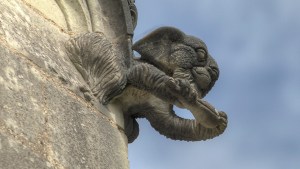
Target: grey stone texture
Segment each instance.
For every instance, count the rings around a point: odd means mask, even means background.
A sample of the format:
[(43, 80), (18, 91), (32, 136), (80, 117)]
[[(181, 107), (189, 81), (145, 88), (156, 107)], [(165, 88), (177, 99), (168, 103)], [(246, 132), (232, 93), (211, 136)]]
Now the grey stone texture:
[[(122, 128), (122, 117), (109, 111), (100, 104), (87, 102), (78, 88), (86, 84), (65, 53), (64, 44), (74, 33), (63, 18), (63, 12), (50, 10), (57, 7), (55, 1), (48, 1), (18, 0), (0, 1), (0, 103), (0, 168), (6, 169), (65, 168), (75, 169), (84, 168), (119, 169), (128, 168), (127, 149), (127, 139)], [(121, 52), (126, 49), (126, 45), (120, 45), (128, 40), (126, 36), (128, 31), (122, 25), (116, 30), (111, 27), (121, 20), (125, 21), (120, 12), (111, 22), (107, 15), (102, 31), (107, 34), (111, 39), (115, 39), (116, 48)], [(106, 3), (109, 7), (118, 6), (122, 1), (114, 0), (110, 3)], [(116, 38), (116, 34), (111, 31), (125, 34), (120, 39)], [(77, 28), (76, 33), (90, 30)], [(104, 5), (104, 1), (97, 1)]]
[[(9, 168), (16, 169), (29, 169), (33, 168), (46, 169), (52, 169), (54, 168), (52, 164), (48, 162), (47, 161), (43, 156), (40, 156), (35, 153), (27, 147), (19, 143), (12, 138), (7, 135), (0, 133), (0, 145), (1, 157), (0, 161), (1, 165), (0, 168), (3, 169)], [(3, 157), (2, 154), (6, 154)]]

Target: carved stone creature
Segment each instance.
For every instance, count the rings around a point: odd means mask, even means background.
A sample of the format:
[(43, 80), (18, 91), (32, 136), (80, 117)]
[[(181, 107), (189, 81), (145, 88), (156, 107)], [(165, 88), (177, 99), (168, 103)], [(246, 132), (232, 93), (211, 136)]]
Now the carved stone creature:
[[(119, 104), (124, 114), (126, 127), (125, 131), (128, 138), (128, 142), (131, 143), (137, 138), (139, 130), (136, 118), (146, 118), (157, 131), (168, 138), (179, 140), (193, 141), (210, 139), (223, 133), (227, 125), (227, 115), (223, 112), (219, 112), (212, 106), (202, 99), (213, 86), (219, 75), (219, 71), (216, 61), (209, 55), (205, 43), (199, 39), (195, 37), (187, 35), (175, 28), (169, 27), (162, 27), (153, 32), (133, 45), (133, 49), (142, 55), (139, 59), (132, 56), (124, 56), (115, 52), (111, 43), (100, 33), (87, 33), (72, 39), (67, 43), (67, 47), (70, 58), (87, 83), (92, 94), (104, 105), (114, 102)], [(194, 116), (196, 120), (185, 119), (177, 116), (173, 110), (173, 105), (190, 110)]]

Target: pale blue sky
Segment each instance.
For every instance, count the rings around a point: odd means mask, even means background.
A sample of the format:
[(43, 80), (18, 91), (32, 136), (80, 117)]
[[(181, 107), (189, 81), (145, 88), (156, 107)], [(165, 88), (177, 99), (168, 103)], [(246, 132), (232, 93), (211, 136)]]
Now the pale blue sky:
[[(206, 96), (207, 100), (220, 110), (224, 110), (229, 115), (229, 126), (224, 134), (212, 140), (201, 142), (190, 142), (174, 141), (166, 138), (155, 131), (145, 119), (138, 120), (140, 127), (140, 134), (136, 141), (129, 145), (129, 157), (131, 169), (275, 169), (300, 169), (300, 163), (300, 21), (300, 0), (294, 0), (183, 0), (136, 0), (139, 13), (138, 25), (135, 32), (135, 40), (139, 39), (156, 28), (162, 26), (174, 26), (189, 34), (199, 37), (205, 41), (210, 52), (217, 61), (221, 70), (220, 78), (210, 93)], [(187, 110), (177, 110), (183, 117), (191, 117)]]

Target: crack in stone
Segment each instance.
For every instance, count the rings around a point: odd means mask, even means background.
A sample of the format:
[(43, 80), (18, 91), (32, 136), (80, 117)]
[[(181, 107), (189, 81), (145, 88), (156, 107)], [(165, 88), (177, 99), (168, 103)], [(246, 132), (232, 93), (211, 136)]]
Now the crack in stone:
[(38, 15), (42, 16), (42, 18), (43, 18), (49, 22), (54, 26), (56, 27), (63, 33), (70, 35), (73, 33), (66, 30), (62, 27), (60, 26), (55, 22), (49, 18), (41, 12), (35, 8), (30, 4), (25, 1), (26, 0), (21, 0), (21, 2), (35, 13)]

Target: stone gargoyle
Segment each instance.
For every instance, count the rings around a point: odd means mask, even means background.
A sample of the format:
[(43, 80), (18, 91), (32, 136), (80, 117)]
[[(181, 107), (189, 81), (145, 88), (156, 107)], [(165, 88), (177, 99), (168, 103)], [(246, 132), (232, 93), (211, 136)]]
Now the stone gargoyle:
[[(219, 70), (216, 62), (210, 55), (204, 42), (196, 37), (190, 36), (175, 28), (171, 27), (163, 27), (154, 31), (134, 44), (132, 49), (139, 53), (142, 57), (124, 56), (115, 52), (113, 46), (102, 33), (87, 33), (69, 40), (66, 45), (69, 57), (88, 85), (91, 93), (104, 105), (114, 102), (118, 102), (124, 114), (125, 122), (125, 132), (128, 138), (129, 143), (133, 142), (137, 137), (139, 132), (138, 124), (135, 118), (146, 118), (155, 129), (161, 134), (171, 139), (178, 140), (193, 141), (211, 139), (223, 133), (227, 126), (227, 117), (225, 113), (221, 111), (217, 111), (214, 107), (202, 99), (210, 90), (213, 86), (219, 75)], [(190, 110), (195, 118), (195, 120), (181, 118), (174, 113), (173, 109), (173, 105)]]

